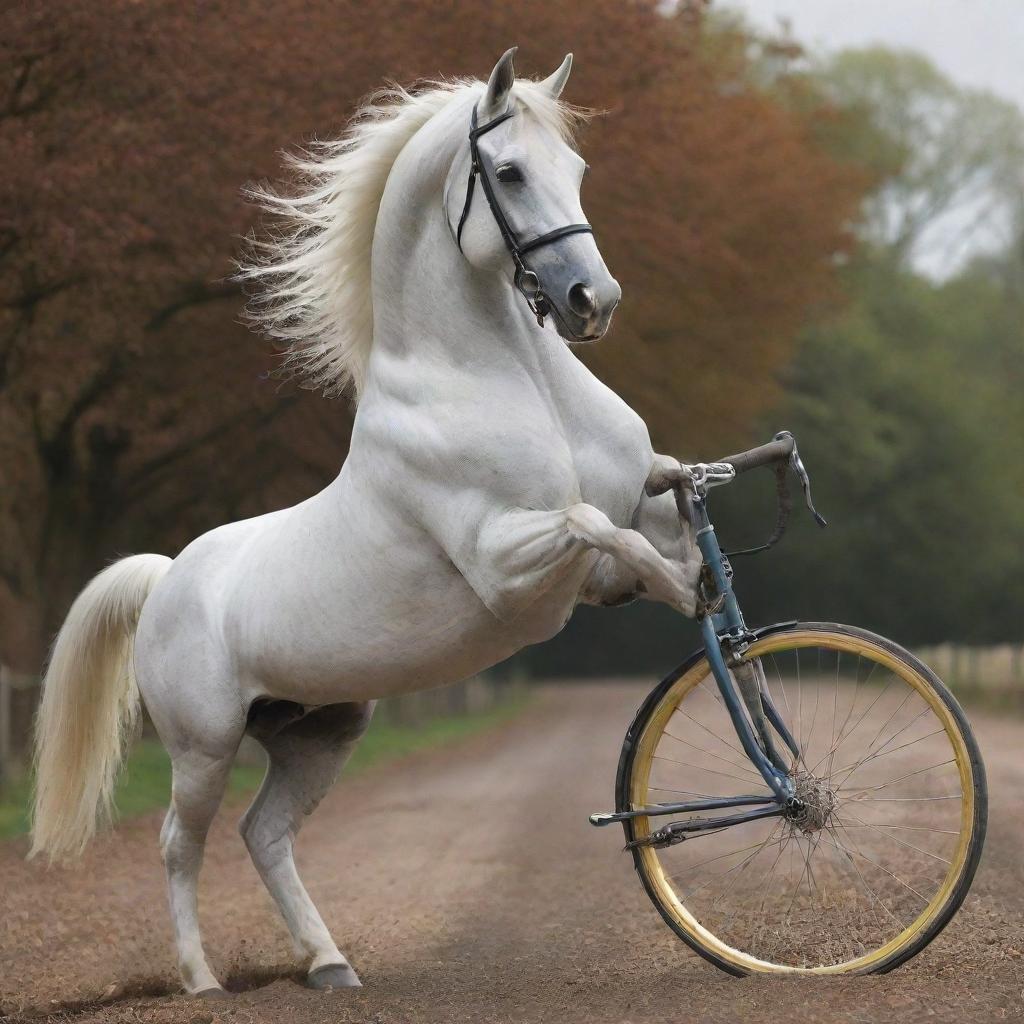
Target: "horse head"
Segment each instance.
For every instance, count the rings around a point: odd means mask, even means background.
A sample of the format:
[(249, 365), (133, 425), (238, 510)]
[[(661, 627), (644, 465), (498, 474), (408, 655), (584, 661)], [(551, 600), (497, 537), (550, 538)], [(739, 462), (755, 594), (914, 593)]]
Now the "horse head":
[(467, 262), (481, 273), (507, 273), (511, 287), (518, 288), (541, 324), (550, 313), (559, 334), (568, 342), (593, 342), (605, 334), (622, 291), (607, 269), (580, 204), (580, 189), (587, 165), (557, 126), (565, 124), (564, 108), (558, 100), (571, 71), (572, 55), (567, 55), (558, 69), (542, 82), (516, 83), (512, 48), (497, 61), (467, 127), (468, 145), (462, 148), (450, 168), (444, 191), (445, 212), (451, 232)]

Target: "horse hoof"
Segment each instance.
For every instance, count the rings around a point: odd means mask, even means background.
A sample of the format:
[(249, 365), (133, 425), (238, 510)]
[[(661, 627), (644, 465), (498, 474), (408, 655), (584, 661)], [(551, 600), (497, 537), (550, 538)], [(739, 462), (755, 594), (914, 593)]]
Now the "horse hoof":
[(308, 974), (306, 981), (308, 987), (323, 991), (330, 991), (343, 988), (357, 988), (362, 986), (358, 976), (352, 967), (347, 964), (328, 964), (315, 969)]
[(231, 994), (221, 987), (213, 987), (194, 993), (189, 998), (212, 1000), (225, 1000), (231, 998)]

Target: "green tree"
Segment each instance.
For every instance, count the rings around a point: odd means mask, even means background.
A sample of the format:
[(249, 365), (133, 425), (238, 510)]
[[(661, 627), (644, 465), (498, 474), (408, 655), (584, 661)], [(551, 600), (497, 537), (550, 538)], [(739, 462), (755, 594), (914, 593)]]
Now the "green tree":
[[(794, 430), (811, 471), (816, 501), (832, 525), (824, 534), (799, 521), (790, 538), (758, 564), (740, 566), (743, 593), (758, 618), (825, 616), (877, 628), (909, 642), (956, 640), (983, 642), (1020, 638), (1024, 598), (1024, 492), (1021, 485), (1019, 384), (1020, 327), (1006, 309), (1006, 294), (974, 271), (939, 286), (883, 260), (870, 260), (849, 270), (850, 287), (857, 297), (839, 323), (809, 332), (786, 382), (785, 399), (768, 421)], [(720, 499), (724, 535), (745, 543), (749, 538), (749, 503), (734, 493)]]
[[(907, 266), (927, 253), (931, 266), (948, 267), (957, 264), (968, 250), (981, 244), (1004, 246), (1011, 240), (1002, 230), (1020, 214), (1024, 174), (1024, 116), (1016, 105), (983, 90), (957, 86), (923, 55), (910, 51), (873, 47), (843, 51), (814, 65), (813, 84), (834, 104), (860, 116), (861, 130), (832, 133), (835, 153), (867, 166), (881, 183), (865, 202), (860, 232), (867, 242), (893, 252)], [(847, 120), (840, 125), (845, 129), (859, 122)]]

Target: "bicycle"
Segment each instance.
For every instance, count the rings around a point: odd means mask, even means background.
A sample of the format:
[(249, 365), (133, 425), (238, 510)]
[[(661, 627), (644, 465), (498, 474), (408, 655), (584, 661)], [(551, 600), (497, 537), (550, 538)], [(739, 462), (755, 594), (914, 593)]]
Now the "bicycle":
[(704, 646), (673, 671), (644, 701), (624, 739), (617, 775), (614, 812), (590, 815), (592, 825), (621, 824), (643, 886), (668, 926), (695, 951), (725, 972), (804, 974), (877, 973), (890, 971), (921, 951), (952, 918), (967, 894), (981, 855), (988, 818), (984, 765), (968, 721), (954, 696), (930, 669), (899, 645), (865, 630), (833, 623), (788, 621), (751, 630), (735, 597), (731, 559), (722, 551), (708, 512), (708, 491), (756, 467), (775, 466), (779, 500), (777, 526), (767, 544), (732, 555), (762, 552), (782, 538), (791, 509), (786, 471), (797, 474), (810, 512), (824, 525), (811, 500), (809, 478), (791, 434), (781, 431), (769, 444), (711, 463), (683, 467), (684, 483), (675, 490), (680, 511), (692, 524), (703, 560), (698, 617)]

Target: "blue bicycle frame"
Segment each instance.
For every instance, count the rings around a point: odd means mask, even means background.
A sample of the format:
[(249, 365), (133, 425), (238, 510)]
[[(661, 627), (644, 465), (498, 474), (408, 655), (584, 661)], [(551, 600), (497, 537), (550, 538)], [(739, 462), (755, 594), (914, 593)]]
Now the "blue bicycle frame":
[[(678, 841), (688, 833), (718, 829), (765, 817), (799, 812), (801, 802), (795, 798), (795, 780), (776, 748), (767, 724), (771, 726), (796, 761), (800, 755), (799, 747), (760, 680), (760, 668), (757, 659), (743, 660), (747, 650), (756, 637), (747, 627), (732, 587), (732, 570), (708, 515), (706, 493), (702, 487), (694, 487), (690, 500), (690, 519), (702, 557), (700, 626), (706, 656), (724, 704), (746, 755), (762, 776), (771, 792), (664, 804), (611, 813), (591, 815), (591, 824), (604, 825), (642, 816), (650, 817), (742, 807), (756, 808), (728, 815), (697, 818), (674, 822), (645, 839), (653, 843)], [(735, 676), (743, 672), (747, 676), (745, 693), (740, 693)]]
[[(731, 584), (732, 572), (727, 558), (720, 548), (715, 530), (708, 516), (705, 494), (696, 493), (691, 502), (697, 543), (702, 555), (705, 575), (710, 577), (715, 597), (710, 608), (699, 621), (706, 655), (723, 700), (744, 750), (773, 792), (778, 802), (783, 803), (793, 797), (794, 787), (790, 774), (782, 768), (767, 729), (759, 728), (757, 737), (743, 709), (743, 703), (729, 671), (729, 665), (738, 666), (753, 637), (747, 628)], [(758, 693), (764, 716), (776, 730), (795, 758), (799, 756), (799, 748), (778, 713), (766, 689), (761, 686)], [(754, 723), (761, 724), (757, 710), (748, 706)]]

